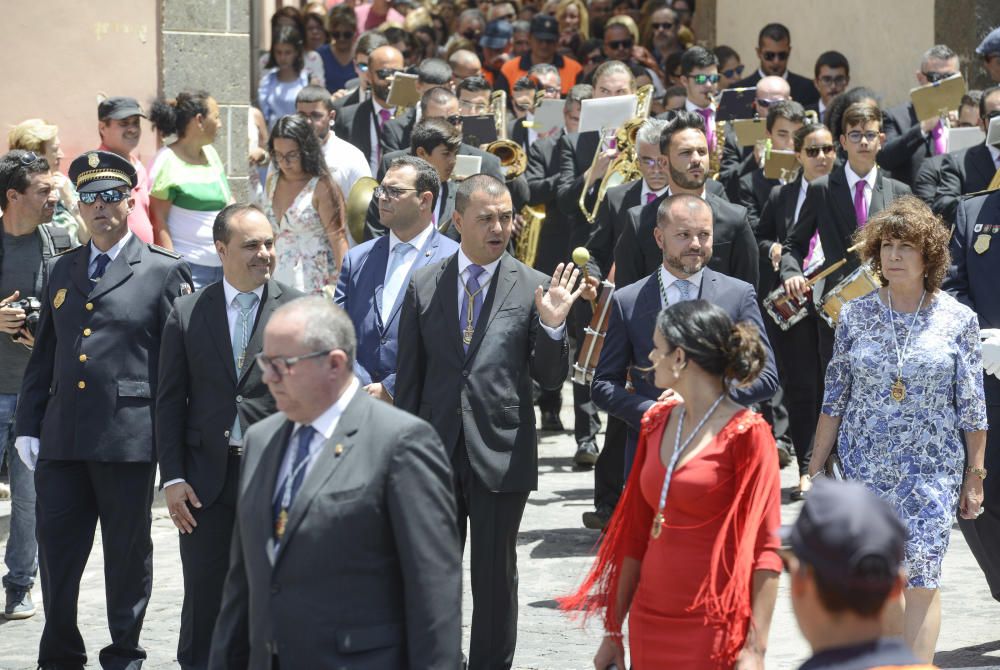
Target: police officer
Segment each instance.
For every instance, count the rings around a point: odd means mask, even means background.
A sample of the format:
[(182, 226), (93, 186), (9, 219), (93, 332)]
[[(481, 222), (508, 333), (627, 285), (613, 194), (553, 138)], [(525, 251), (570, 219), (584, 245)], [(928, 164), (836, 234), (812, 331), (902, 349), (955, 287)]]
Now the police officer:
[(135, 168), (125, 159), (107, 151), (90, 151), (74, 160), (68, 172), (80, 195), (80, 212), (92, 236), (90, 243), (54, 257), (45, 289), (35, 345), (24, 377), (15, 422), (15, 445), (23, 462), (35, 471), (39, 559), (45, 618), (38, 659), (39, 667), (82, 668), (88, 658), (75, 618), (81, 578), (91, 550), (97, 521), (101, 523), (104, 549), (107, 611), (112, 643), (99, 652), (103, 668), (139, 668), (146, 655), (138, 640), (152, 585), (151, 506), (154, 476), (153, 417), (160, 335), (175, 297), (191, 290), (191, 272), (176, 254), (143, 242), (129, 231), (126, 221), (134, 205)]

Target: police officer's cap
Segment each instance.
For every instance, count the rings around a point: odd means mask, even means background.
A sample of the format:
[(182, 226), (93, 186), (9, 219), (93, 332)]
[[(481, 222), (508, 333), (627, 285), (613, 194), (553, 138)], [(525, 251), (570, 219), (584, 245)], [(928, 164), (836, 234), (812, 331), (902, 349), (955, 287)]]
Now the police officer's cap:
[(86, 152), (75, 159), (71, 164), (68, 173), (78, 192), (98, 192), (113, 188), (126, 186), (131, 190), (136, 184), (137, 175), (134, 167), (129, 161), (114, 153), (97, 150)]

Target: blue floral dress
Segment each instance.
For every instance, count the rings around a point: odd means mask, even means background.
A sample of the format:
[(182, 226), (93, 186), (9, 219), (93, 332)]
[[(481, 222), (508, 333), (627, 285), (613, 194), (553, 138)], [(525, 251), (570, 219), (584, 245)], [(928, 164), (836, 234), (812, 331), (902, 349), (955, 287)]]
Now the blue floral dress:
[[(937, 588), (960, 493), (964, 463), (964, 444), (961, 431), (987, 430), (979, 330), (976, 315), (948, 294), (938, 291), (916, 317), (903, 365), (904, 399), (899, 403), (889, 395), (897, 374), (896, 354), (889, 311), (877, 291), (845, 304), (836, 330), (833, 356), (826, 373), (823, 413), (842, 419), (837, 445), (846, 478), (862, 482), (892, 505), (908, 529), (905, 562), (911, 588)], [(893, 320), (901, 349), (914, 314), (894, 311)]]

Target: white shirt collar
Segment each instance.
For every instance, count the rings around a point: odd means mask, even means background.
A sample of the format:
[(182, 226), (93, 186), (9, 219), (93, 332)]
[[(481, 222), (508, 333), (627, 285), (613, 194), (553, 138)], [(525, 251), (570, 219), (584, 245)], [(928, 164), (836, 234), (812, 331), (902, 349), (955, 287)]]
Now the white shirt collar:
[[(225, 277), (223, 279), (223, 288), (227, 306), (232, 306), (237, 296), (242, 292), (231, 285)], [(264, 284), (261, 285), (249, 292), (256, 294), (258, 298), (258, 305), (263, 297)]]
[[(771, 76), (766, 74), (758, 67), (757, 73), (762, 80), (764, 77)], [(783, 79), (788, 80), (789, 70), (786, 68), (785, 72), (781, 75)]]
[(800, 193), (804, 195), (805, 193), (806, 195), (809, 183), (804, 177), (801, 180), (801, 182)]
[(126, 230), (125, 235), (108, 250), (101, 252), (91, 241), (90, 246), (90, 252), (89, 263), (93, 263), (98, 256), (103, 253), (107, 255), (110, 259), (113, 262), (119, 253), (132, 237), (132, 234), (130, 230)]
[(827, 108), (823, 102), (821, 98), (818, 102), (817, 108), (818, 118), (820, 123), (823, 123), (825, 112)]
[[(426, 227), (412, 239), (408, 242), (417, 250), (422, 249), (425, 243), (433, 232), (434, 227), (430, 222)], [(391, 254), (397, 245), (403, 242), (396, 236), (395, 232), (390, 230), (389, 237), (389, 253)]]
[[(465, 271), (473, 262), (465, 255), (463, 250), (460, 248), (458, 252), (458, 272), (460, 280)], [(486, 265), (482, 266), (486, 272), (486, 278), (492, 277), (500, 261), (499, 257), (497, 260)]]
[(711, 104), (707, 107), (699, 107), (688, 98), (685, 98), (685, 107), (686, 111), (692, 112), (700, 114), (702, 109), (710, 109), (714, 113), (714, 108)]
[[(323, 436), (325, 440), (331, 439), (334, 431), (341, 416), (352, 399), (360, 387), (357, 378), (352, 376), (351, 380), (347, 387), (335, 403), (309, 424), (314, 429)], [(296, 422), (294, 428), (295, 432), (303, 424)]]
[(849, 162), (845, 162), (844, 167), (849, 189), (853, 192), (856, 187), (857, 182), (864, 180), (870, 189), (874, 189), (877, 173), (877, 166), (875, 166), (863, 177), (856, 174), (851, 167)]
[[(668, 289), (672, 284), (682, 278), (677, 277), (670, 272), (661, 264), (659, 268), (663, 282), (663, 286), (664, 290)], [(703, 277), (704, 267), (700, 270), (686, 279), (686, 280), (695, 286), (695, 298), (700, 292)]]
[[(703, 189), (699, 197), (704, 200), (706, 199), (707, 188), (703, 186)], [(673, 195), (671, 194), (669, 186), (663, 191), (663, 192), (667, 194), (668, 195)]]

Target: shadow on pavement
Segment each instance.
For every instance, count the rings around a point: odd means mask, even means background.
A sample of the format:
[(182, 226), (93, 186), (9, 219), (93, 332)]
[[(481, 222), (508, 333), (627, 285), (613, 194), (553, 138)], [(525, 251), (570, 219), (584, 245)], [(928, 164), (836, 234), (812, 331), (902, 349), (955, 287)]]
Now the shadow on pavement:
[(518, 533), (517, 545), (523, 545), (542, 541), (531, 550), (530, 557), (534, 559), (576, 557), (593, 555), (595, 545), (599, 536), (598, 532), (582, 528), (569, 528), (526, 531)]
[(939, 668), (989, 667), (1000, 668), (1000, 656), (986, 656), (987, 653), (1000, 650), (1000, 641), (993, 641), (987, 643), (945, 651), (936, 652), (934, 662)]
[(541, 497), (536, 494), (529, 498), (528, 504), (538, 506), (542, 506), (557, 503), (563, 503), (576, 500), (585, 500), (590, 501), (593, 497), (593, 489), (570, 489), (572, 490), (555, 491), (551, 492), (551, 496)]

